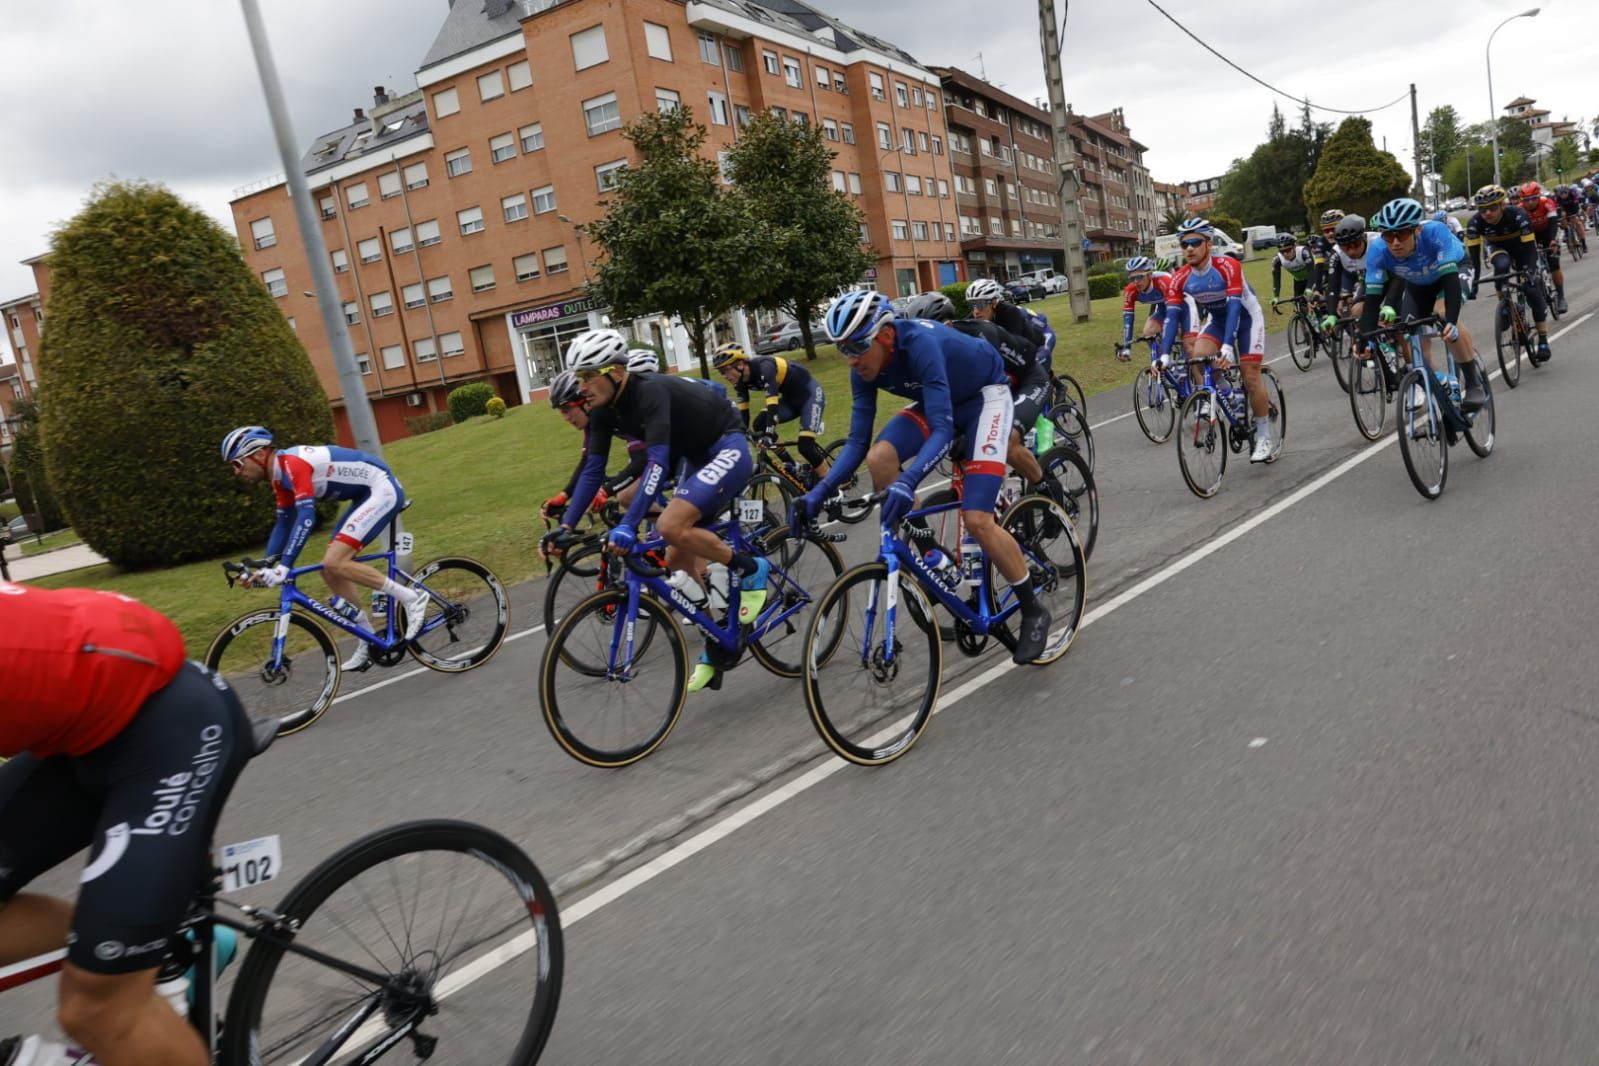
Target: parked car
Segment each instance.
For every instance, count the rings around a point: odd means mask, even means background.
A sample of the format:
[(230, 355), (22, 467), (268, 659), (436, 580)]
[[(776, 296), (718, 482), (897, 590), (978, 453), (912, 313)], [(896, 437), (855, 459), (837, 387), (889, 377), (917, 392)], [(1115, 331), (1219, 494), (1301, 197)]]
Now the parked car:
[(1069, 280), (1065, 274), (1052, 274), (1041, 282), (1048, 294), (1052, 295), (1067, 292), (1070, 284)]
[(1044, 288), (1046, 294), (1053, 294), (1066, 291), (1069, 286), (1069, 282), (1065, 275), (1059, 273), (1052, 268), (1041, 268), (1036, 270), (1023, 273), (1016, 280), (1028, 283), (1040, 285)]
[(1043, 285), (1037, 282), (1029, 282), (1018, 279), (1004, 282), (1004, 287), (1011, 301), (1015, 303), (1024, 303), (1044, 299), (1047, 293)]
[(6, 522), (5, 532), (9, 540), (13, 542), (19, 541), (28, 536), (30, 532), (26, 517), (18, 516)]
[[(755, 346), (757, 354), (770, 354), (776, 352), (797, 350), (803, 346), (803, 339), (799, 324), (793, 320), (786, 320), (759, 335)], [(828, 338), (821, 323), (813, 323), (811, 327), (813, 341), (824, 344)]]

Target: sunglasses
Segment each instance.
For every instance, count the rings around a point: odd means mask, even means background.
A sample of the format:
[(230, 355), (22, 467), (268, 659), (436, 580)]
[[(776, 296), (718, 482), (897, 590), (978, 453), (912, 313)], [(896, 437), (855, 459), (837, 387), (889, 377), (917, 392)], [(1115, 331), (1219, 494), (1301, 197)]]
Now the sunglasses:
[(1186, 248), (1194, 248), (1203, 246), (1209, 241), (1205, 238), (1195, 238), (1193, 239), (1184, 239), (1179, 242), (1181, 247)]
[(1131, 282), (1138, 283), (1143, 283), (1151, 280), (1152, 275), (1148, 273), (1135, 273), (1128, 276)]
[(600, 376), (609, 376), (612, 367), (608, 366), (601, 368), (577, 371), (575, 375), (577, 379), (580, 383), (586, 383)]
[(875, 342), (875, 335), (864, 340), (852, 342), (840, 342), (836, 345), (842, 355), (852, 358), (857, 358), (865, 354)]
[(1356, 235), (1356, 236), (1339, 239), (1334, 242), (1341, 247), (1355, 247), (1364, 243), (1365, 239), (1364, 235)]
[(1384, 241), (1391, 244), (1401, 242), (1407, 240), (1415, 235), (1417, 231), (1416, 226), (1403, 229), (1398, 229), (1386, 231), (1382, 234)]

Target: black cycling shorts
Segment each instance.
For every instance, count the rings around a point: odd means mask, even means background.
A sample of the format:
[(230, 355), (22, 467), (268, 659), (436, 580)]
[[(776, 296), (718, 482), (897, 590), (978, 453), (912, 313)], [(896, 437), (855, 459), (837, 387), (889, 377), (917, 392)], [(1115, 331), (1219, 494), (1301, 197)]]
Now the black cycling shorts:
[(0, 766), (0, 900), (9, 900), (33, 880), (91, 844), (68, 941), (68, 961), (99, 974), (123, 974), (160, 966), (176, 929), (210, 872), (211, 834), (234, 781), (251, 754), (251, 726), (236, 696), (224, 681), (192, 661), (147, 700), (122, 732), (89, 754), (39, 759), (25, 754)]

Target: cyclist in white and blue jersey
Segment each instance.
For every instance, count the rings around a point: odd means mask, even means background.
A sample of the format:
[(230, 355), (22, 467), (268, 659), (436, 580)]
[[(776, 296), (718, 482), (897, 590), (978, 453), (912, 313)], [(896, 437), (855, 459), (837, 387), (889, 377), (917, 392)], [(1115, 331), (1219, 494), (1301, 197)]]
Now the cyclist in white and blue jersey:
[[(1050, 631), (1050, 612), (1035, 596), (1027, 563), (1016, 540), (994, 520), (994, 507), (1005, 472), (1004, 458), (1011, 431), (1013, 404), (1002, 357), (988, 342), (926, 319), (897, 320), (887, 296), (875, 291), (852, 291), (832, 301), (825, 318), (827, 332), (851, 365), (852, 411), (848, 440), (829, 472), (816, 487), (793, 503), (797, 521), (813, 516), (865, 459), (876, 489), (884, 492), (880, 516), (885, 527), (895, 528), (915, 506), (915, 488), (948, 452), (957, 433), (966, 441), (962, 514), (967, 529), (1014, 591), (1020, 604), (1020, 634), (1012, 659), (1019, 664), (1036, 660), (1043, 652)], [(870, 446), (879, 390), (915, 401), (897, 413)]]
[[(428, 600), (425, 593), (397, 583), (372, 566), (354, 561), (358, 551), (386, 532), (390, 521), (405, 507), (405, 491), (381, 458), (340, 446), (306, 445), (275, 449), (272, 434), (261, 426), (244, 426), (227, 433), (221, 445), (222, 457), (231, 464), (236, 475), (251, 485), (270, 480), (277, 504), (276, 520), (265, 551), (274, 564), (245, 576), (248, 586), (276, 587), (284, 582), (314, 528), (316, 500), (325, 499), (350, 501), (322, 558), (322, 576), (333, 596), (328, 605), (369, 631), (375, 629), (360, 603), (359, 587), (387, 595), (404, 609), (404, 640), (414, 640), (424, 625)], [(370, 664), (370, 645), (357, 640), (353, 656), (342, 665), (345, 670), (365, 670)]]

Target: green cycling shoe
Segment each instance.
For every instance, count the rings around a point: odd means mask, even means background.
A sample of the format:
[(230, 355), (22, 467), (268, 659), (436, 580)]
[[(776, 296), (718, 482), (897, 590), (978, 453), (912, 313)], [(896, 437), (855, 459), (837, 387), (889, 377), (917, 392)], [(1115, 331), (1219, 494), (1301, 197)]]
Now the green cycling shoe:
[(757, 620), (767, 601), (767, 586), (770, 563), (765, 557), (756, 557), (756, 569), (740, 579), (740, 597), (738, 620), (741, 625), (750, 624)]

